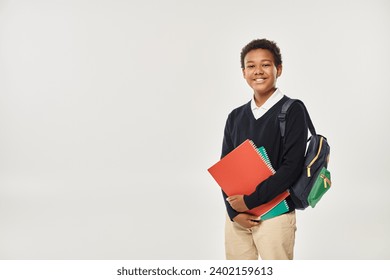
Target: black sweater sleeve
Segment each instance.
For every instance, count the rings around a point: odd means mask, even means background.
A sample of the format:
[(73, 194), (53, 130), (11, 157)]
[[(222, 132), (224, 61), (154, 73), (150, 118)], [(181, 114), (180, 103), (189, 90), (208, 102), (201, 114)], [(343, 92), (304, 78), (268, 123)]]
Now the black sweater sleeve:
[(288, 189), (301, 173), (304, 162), (304, 156), (307, 142), (308, 130), (306, 122), (304, 109), (300, 103), (294, 103), (287, 114), (286, 123), (285, 141), (283, 148), (282, 158), (280, 167), (276, 171), (276, 173), (258, 185), (256, 189), (252, 194), (244, 196), (244, 200), (248, 208), (250, 209), (254, 208), (271, 200), (279, 194)]

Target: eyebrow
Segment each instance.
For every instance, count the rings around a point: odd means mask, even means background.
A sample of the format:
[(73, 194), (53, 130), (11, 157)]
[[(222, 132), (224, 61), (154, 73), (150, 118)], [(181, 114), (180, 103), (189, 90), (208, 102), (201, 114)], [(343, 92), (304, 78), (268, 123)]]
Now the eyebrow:
[[(268, 59), (264, 59), (259, 62), (272, 62), (272, 60)], [(246, 63), (255, 63), (255, 61), (249, 60), (251, 61), (246, 61)]]

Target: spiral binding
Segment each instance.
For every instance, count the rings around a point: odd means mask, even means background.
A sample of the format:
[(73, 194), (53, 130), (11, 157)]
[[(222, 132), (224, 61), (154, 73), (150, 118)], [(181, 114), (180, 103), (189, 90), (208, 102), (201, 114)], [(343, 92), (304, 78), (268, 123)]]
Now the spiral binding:
[(289, 207), (287, 201), (285, 200), (283, 200), (284, 203), (288, 211), (289, 211)]
[(272, 166), (272, 165), (269, 158), (267, 153), (265, 149), (266, 148), (262, 146), (259, 148), (258, 149), (252, 140), (251, 140), (249, 141), (252, 146), (255, 150), (260, 156), (265, 164), (266, 164), (268, 168), (272, 173), (273, 174), (277, 173), (276, 172)]

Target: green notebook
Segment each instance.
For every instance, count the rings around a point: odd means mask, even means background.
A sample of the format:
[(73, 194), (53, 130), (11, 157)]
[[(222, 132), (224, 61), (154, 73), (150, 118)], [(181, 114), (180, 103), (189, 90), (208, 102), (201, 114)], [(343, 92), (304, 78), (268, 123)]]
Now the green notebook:
[(285, 213), (289, 211), (289, 208), (286, 200), (284, 200), (282, 201), (269, 211), (263, 215), (262, 215), (260, 220), (265, 220), (270, 219)]
[(273, 174), (276, 172), (272, 166), (271, 162), (265, 149), (263, 146), (262, 146), (257, 149), (260, 155), (267, 165), (271, 170)]
[[(289, 211), (289, 208), (286, 200), (283, 200), (273, 208), (263, 215), (261, 216), (261, 220), (266, 220), (280, 215), (285, 213)], [(264, 147), (262, 146), (257, 149), (260, 155), (267, 164), (270, 169), (274, 174), (276, 172), (273, 168), (267, 153)]]

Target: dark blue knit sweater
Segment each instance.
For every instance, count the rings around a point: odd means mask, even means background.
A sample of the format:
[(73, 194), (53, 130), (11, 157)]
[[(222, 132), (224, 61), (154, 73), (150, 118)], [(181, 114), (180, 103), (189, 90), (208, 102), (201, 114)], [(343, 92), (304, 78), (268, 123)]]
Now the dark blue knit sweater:
[[(266, 112), (263, 116), (256, 120), (253, 115), (250, 102), (235, 109), (229, 114), (225, 127), (221, 159), (247, 139), (252, 140), (257, 147), (264, 146), (267, 152), (276, 173), (260, 184), (252, 194), (244, 196), (244, 200), (248, 208), (251, 209), (267, 202), (271, 200), (279, 194), (288, 189), (299, 176), (302, 170), (307, 141), (308, 131), (303, 107), (298, 103), (294, 103), (287, 113), (285, 143), (284, 146), (280, 134), (278, 115), (281, 111), (282, 105), (289, 98), (285, 96)], [(230, 205), (226, 200), (227, 194), (223, 193), (226, 206), (229, 216), (232, 220), (238, 213)], [(288, 196), (287, 201), (291, 212), (295, 208), (292, 201)]]

